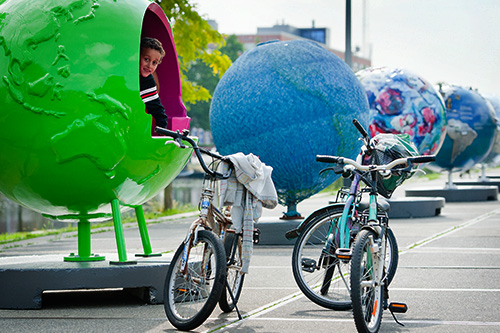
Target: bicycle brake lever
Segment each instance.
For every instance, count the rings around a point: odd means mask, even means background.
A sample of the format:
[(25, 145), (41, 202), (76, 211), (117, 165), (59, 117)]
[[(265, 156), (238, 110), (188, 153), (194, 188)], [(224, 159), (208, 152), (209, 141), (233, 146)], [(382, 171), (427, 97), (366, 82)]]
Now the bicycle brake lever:
[(319, 173), (320, 175), (325, 172), (330, 170), (334, 171), (335, 174), (342, 174), (343, 172), (343, 167), (338, 165), (334, 166), (336, 167), (329, 167), (322, 169)]
[(165, 142), (165, 145), (173, 144), (180, 148), (182, 148), (177, 141), (173, 140), (175, 141), (169, 141)]

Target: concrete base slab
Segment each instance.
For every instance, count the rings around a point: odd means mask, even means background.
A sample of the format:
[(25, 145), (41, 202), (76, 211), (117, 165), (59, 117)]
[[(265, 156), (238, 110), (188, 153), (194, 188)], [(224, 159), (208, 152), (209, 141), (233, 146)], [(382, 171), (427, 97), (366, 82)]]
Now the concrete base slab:
[(500, 190), (500, 180), (498, 179), (493, 179), (484, 181), (478, 180), (454, 180), (453, 183), (458, 186), (497, 186)]
[(283, 220), (275, 217), (262, 217), (259, 221), (255, 226), (257, 228), (261, 231), (260, 240), (259, 244), (256, 246), (263, 245), (294, 245), (296, 239), (289, 240), (285, 237), (285, 233), (290, 230), (295, 229), (304, 219), (287, 220)]
[[(158, 304), (163, 303), (163, 288), (166, 273), (171, 257), (137, 258), (137, 264), (131, 265), (110, 265), (109, 261), (91, 262), (65, 262), (62, 255), (46, 255), (40, 256), (6, 257), (0, 259), (0, 309), (38, 309), (42, 307), (42, 295), (43, 291), (118, 288), (129, 290), (150, 304)], [(113, 257), (112, 253), (105, 257)]]
[[(393, 198), (389, 200), (391, 205), (390, 218), (432, 217), (440, 214), (441, 208), (444, 207), (445, 199), (441, 197), (429, 197), (416, 199), (414, 198), (403, 198)], [(304, 219), (288, 220), (283, 220), (276, 217), (262, 217), (255, 226), (261, 231), (260, 242), (255, 246), (264, 245), (294, 245), (297, 239), (288, 240), (285, 236), (287, 231), (297, 228)]]
[(455, 188), (439, 188), (417, 189), (409, 189), (404, 192), (407, 197), (430, 197), (428, 196), (444, 197), (447, 202), (461, 202), (484, 201), (491, 201), (498, 200), (498, 186), (458, 186)]
[(441, 197), (394, 197), (387, 200), (390, 204), (389, 218), (416, 218), (431, 217), (440, 215), (441, 211), (445, 204), (445, 198)]

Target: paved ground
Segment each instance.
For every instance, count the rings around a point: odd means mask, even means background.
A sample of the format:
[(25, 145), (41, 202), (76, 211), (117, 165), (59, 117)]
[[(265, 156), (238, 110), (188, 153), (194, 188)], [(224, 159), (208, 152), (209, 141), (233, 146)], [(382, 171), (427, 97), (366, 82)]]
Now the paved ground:
[[(381, 332), (500, 332), (500, 315), (498, 309), (500, 297), (500, 203), (496, 201), (465, 203), (447, 203), (438, 217), (413, 219), (393, 219), (391, 223), (401, 251), (399, 267), (391, 287), (391, 300), (407, 302), (410, 310), (397, 316), (406, 326), (398, 326), (387, 311), (384, 315)], [(237, 321), (236, 313), (224, 314), (217, 308), (208, 321), (197, 332), (219, 331), (242, 332), (355, 332), (351, 311), (337, 312), (325, 309), (312, 303), (299, 292), (291, 271), (292, 246), (256, 246), (249, 274), (246, 279), (239, 305), (241, 311), (248, 317), (242, 321)], [(0, 331), (5, 332), (169, 332), (174, 330), (166, 319), (162, 305), (148, 305), (118, 290), (44, 294), (42, 310), (0, 310)], [(76, 237), (54, 239), (49, 237), (0, 247), (0, 259), (15, 256), (57, 254), (62, 256), (76, 250)], [(181, 241), (191, 218), (149, 225), (153, 251), (174, 250)], [(116, 253), (113, 231), (92, 234), (92, 250), (97, 253)], [(305, 215), (327, 203), (330, 197), (316, 196), (298, 205), (299, 211)], [(128, 253), (140, 252), (141, 246), (137, 228), (128, 228), (125, 233)], [(267, 217), (280, 216), (284, 207), (265, 212)], [(409, 188), (428, 186), (430, 182), (414, 182), (404, 185)], [(442, 179), (431, 183), (445, 184)], [(404, 194), (404, 187), (395, 194)]]

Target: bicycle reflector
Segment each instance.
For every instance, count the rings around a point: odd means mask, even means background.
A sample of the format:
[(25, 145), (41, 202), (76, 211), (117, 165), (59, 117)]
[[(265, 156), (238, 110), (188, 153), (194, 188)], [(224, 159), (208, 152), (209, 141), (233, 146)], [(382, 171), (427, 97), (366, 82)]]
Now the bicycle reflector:
[(408, 309), (407, 305), (403, 303), (393, 302), (391, 303), (390, 303), (388, 307), (391, 312), (400, 313), (406, 313)]
[(350, 260), (352, 256), (352, 254), (351, 249), (347, 248), (338, 248), (335, 253), (335, 254), (338, 259), (345, 260)]

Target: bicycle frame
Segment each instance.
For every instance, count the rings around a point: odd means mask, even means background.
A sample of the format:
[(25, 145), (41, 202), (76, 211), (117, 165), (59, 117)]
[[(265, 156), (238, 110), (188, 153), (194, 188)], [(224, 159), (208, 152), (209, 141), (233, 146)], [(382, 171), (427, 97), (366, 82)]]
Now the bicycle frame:
[(186, 277), (187, 275), (187, 260), (191, 247), (197, 243), (197, 239), (198, 231), (202, 228), (213, 231), (218, 234), (222, 242), (229, 224), (231, 224), (231, 219), (220, 211), (213, 205), (214, 193), (213, 189), (217, 180), (209, 176), (208, 175), (204, 181), (200, 201), (200, 213), (198, 218), (191, 225), (186, 236), (184, 243), (184, 250), (182, 258), (181, 270)]

